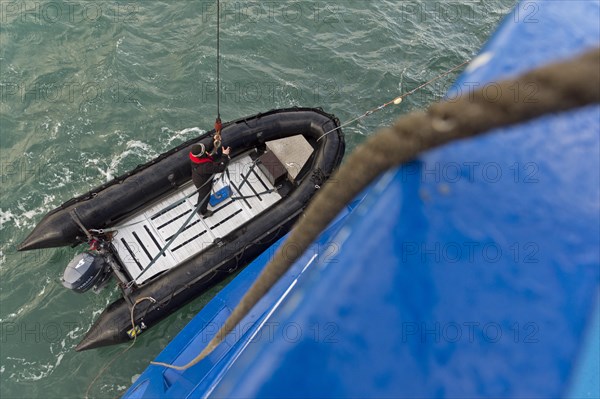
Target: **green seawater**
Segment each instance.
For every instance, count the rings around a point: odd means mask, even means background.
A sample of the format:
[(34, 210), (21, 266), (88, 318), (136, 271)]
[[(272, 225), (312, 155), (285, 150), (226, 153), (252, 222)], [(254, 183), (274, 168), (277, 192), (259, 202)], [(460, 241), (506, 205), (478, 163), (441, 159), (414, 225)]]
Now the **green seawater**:
[[(98, 315), (119, 293), (113, 285), (100, 294), (77, 294), (62, 287), (60, 281), (65, 265), (79, 249), (63, 248), (17, 253), (15, 247), (45, 214), (68, 199), (102, 183), (211, 128), (216, 116), (216, 14), (215, 1), (0, 1), (0, 328), (0, 398), (81, 398), (96, 375), (125, 345), (78, 353), (73, 350)], [(407, 1), (223, 1), (222, 6), (222, 91), (221, 116), (227, 121), (277, 108), (296, 106), (320, 107), (346, 121), (405, 92), (474, 56), (514, 4), (515, 0)], [(110, 366), (92, 388), (90, 396), (111, 398), (122, 394), (136, 376), (227, 281), (140, 336), (135, 346)], [(453, 74), (406, 99), (400, 106), (390, 107), (345, 130), (349, 152), (379, 128), (403, 114), (423, 107), (441, 98), (457, 74)]]

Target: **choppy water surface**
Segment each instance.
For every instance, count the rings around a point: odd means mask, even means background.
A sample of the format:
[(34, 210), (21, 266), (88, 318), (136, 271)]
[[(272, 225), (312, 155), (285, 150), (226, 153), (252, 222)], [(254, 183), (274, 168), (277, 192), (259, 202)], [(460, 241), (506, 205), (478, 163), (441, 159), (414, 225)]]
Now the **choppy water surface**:
[[(76, 1), (0, 1), (0, 110), (1, 178), (0, 217), (0, 320), (1, 326), (0, 397), (82, 397), (93, 378), (123, 346), (77, 353), (72, 350), (105, 306), (119, 294), (113, 287), (100, 294), (78, 295), (61, 287), (59, 276), (77, 249), (66, 248), (17, 253), (15, 248), (45, 213), (65, 201), (212, 127), (216, 113), (215, 75), (216, 10), (214, 1), (165, 1), (104, 2)], [(321, 107), (345, 121), (413, 88), (476, 54), (503, 16), (512, 8), (514, 0), (458, 1), (291, 1), (262, 2), (222, 1), (222, 116), (226, 121), (275, 108), (295, 106)], [(113, 397), (123, 392), (150, 361), (225, 282), (141, 336), (134, 348), (112, 365), (92, 389), (92, 397)], [(389, 124), (395, 117), (438, 100), (452, 81), (452, 76), (407, 99), (400, 107), (385, 110), (346, 130), (349, 152), (380, 126)]]

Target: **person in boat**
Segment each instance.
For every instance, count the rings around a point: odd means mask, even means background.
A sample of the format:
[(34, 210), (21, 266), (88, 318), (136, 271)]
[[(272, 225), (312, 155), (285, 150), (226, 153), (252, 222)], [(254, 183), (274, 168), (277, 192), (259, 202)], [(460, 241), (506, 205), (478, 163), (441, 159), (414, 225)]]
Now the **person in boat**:
[(224, 172), (228, 165), (230, 158), (230, 147), (220, 148), (219, 145), (213, 155), (206, 151), (205, 144), (199, 143), (192, 146), (189, 156), (191, 161), (192, 173), (192, 177), (194, 184), (198, 190), (198, 204), (201, 204), (198, 210), (198, 214), (205, 218), (210, 217), (214, 212), (207, 210), (213, 183), (213, 175)]

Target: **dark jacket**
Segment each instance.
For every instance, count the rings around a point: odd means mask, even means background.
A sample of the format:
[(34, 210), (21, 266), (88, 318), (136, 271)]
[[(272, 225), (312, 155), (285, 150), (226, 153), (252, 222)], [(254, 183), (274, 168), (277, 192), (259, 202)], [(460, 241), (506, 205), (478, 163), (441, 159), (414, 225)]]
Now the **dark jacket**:
[(200, 197), (203, 197), (211, 191), (212, 187), (212, 183), (210, 182), (215, 174), (223, 172), (227, 168), (229, 161), (229, 157), (225, 156), (221, 156), (218, 160), (214, 160), (208, 153), (199, 158), (193, 156), (190, 152), (189, 156), (191, 161), (192, 173), (192, 178), (196, 188), (201, 188), (199, 191)]

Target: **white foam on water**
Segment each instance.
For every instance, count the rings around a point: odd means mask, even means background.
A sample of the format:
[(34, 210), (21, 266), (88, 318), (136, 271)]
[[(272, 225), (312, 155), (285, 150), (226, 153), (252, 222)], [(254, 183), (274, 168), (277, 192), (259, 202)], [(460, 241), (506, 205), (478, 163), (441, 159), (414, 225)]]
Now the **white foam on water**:
[(51, 179), (49, 179), (46, 181), (41, 181), (38, 183), (44, 186), (49, 187), (54, 190), (61, 188), (72, 182), (74, 173), (72, 169), (65, 167), (63, 167), (60, 171), (53, 174)]
[[(16, 371), (11, 374), (10, 378), (13, 378), (16, 382), (33, 381), (38, 381), (51, 375), (58, 367), (61, 363), (66, 353), (67, 352), (60, 352), (55, 358), (54, 363), (40, 363), (33, 361), (29, 361), (23, 358), (9, 357), (5, 359), (13, 362), (12, 367)], [(4, 364), (0, 370), (0, 373), (4, 373), (5, 369)]]
[(42, 287), (42, 289), (37, 295), (37, 297), (40, 297), (45, 294), (46, 288), (51, 282), (50, 278), (48, 277), (46, 277), (45, 283)]
[(38, 206), (33, 209), (27, 210), (26, 205), (30, 207), (33, 202), (31, 196), (22, 199), (24, 201), (17, 204), (18, 215), (13, 214), (11, 210), (4, 211), (0, 210), (0, 220), (2, 221), (0, 224), (0, 230), (4, 227), (4, 223), (11, 221), (19, 229), (23, 228), (30, 229), (34, 227), (37, 222), (37, 216), (45, 214), (56, 206), (54, 205), (56, 198), (53, 194), (44, 194), (42, 201), (42, 205)]
[[(111, 161), (95, 156), (86, 156), (86, 154), (82, 154), (84, 170), (96, 170), (103, 178), (101, 179), (107, 182), (128, 170), (133, 169), (134, 165), (127, 165), (127, 170), (119, 170), (119, 168), (128, 157), (135, 156), (141, 158), (139, 163), (144, 163), (158, 156), (158, 151), (151, 146), (138, 140), (129, 140), (124, 131), (116, 130), (110, 134), (105, 134), (98, 137), (114, 140), (116, 135), (117, 143), (126, 147), (124, 151), (112, 157)], [(203, 130), (198, 127), (192, 127), (179, 130), (173, 130), (168, 127), (161, 127), (161, 141), (165, 139), (165, 145), (167, 150), (171, 148), (173, 142), (179, 140), (183, 141), (188, 140), (192, 137), (204, 134), (207, 130)], [(85, 175), (89, 177), (89, 173)]]
[(185, 139), (189, 139), (191, 135), (190, 133), (194, 133), (195, 137), (206, 133), (206, 130), (203, 130), (198, 127), (185, 128), (185, 129), (174, 131), (167, 127), (162, 127), (160, 131), (164, 134), (168, 134), (166, 145), (170, 145), (174, 140), (182, 138)]
[(6, 316), (8, 317), (4, 319), (0, 319), (0, 322), (4, 322), (10, 320), (8, 319), (13, 319), (17, 317), (18, 315), (18, 313), (11, 313)]
[(50, 205), (54, 206), (53, 203), (54, 203), (56, 198), (54, 195), (50, 194), (46, 194), (43, 198), (43, 205), (45, 206)]
[(10, 211), (10, 209), (5, 210), (1, 208), (0, 209), (0, 230), (4, 229), (4, 228), (7, 224), (9, 222), (13, 220), (15, 215)]
[(60, 364), (64, 356), (64, 353), (60, 353), (57, 358), (57, 361), (54, 367), (58, 367)]
[(42, 379), (46, 377), (51, 374), (54, 365), (46, 364), (39, 364), (35, 362), (28, 361), (23, 358), (8, 357), (5, 359), (13, 361), (13, 368), (17, 369), (18, 371), (10, 375), (10, 378), (17, 382), (30, 381), (37, 381)]
[[(28, 363), (28, 367), (22, 368), (18, 373), (11, 375), (11, 378), (14, 378), (16, 382), (33, 381), (38, 381), (47, 377), (51, 374), (54, 367), (48, 364), (44, 364)], [(37, 366), (37, 370), (36, 371), (35, 366)]]
[(63, 126), (62, 125), (60, 122), (57, 122), (52, 131), (51, 137), (54, 138), (56, 138), (58, 133), (59, 128)]
[(123, 391), (127, 389), (127, 386), (115, 385), (104, 384), (100, 386), (100, 391), (104, 393), (114, 392), (115, 391), (119, 392)]
[(131, 140), (126, 143), (126, 149), (121, 153), (113, 157), (108, 168), (104, 174), (109, 182), (113, 179), (119, 165), (126, 158), (131, 155), (137, 155), (145, 159), (149, 160), (158, 156), (158, 153), (149, 145), (138, 140)]
[(100, 310), (93, 311), (92, 315), (93, 319), (94, 319), (101, 314), (104, 310), (105, 309), (98, 309)]
[[(83, 328), (79, 326), (78, 326), (71, 330), (66, 334), (68, 338), (73, 339), (77, 339), (80, 335), (76, 333), (81, 332)], [(61, 342), (61, 346), (64, 348), (66, 344), (66, 339), (62, 341)]]

